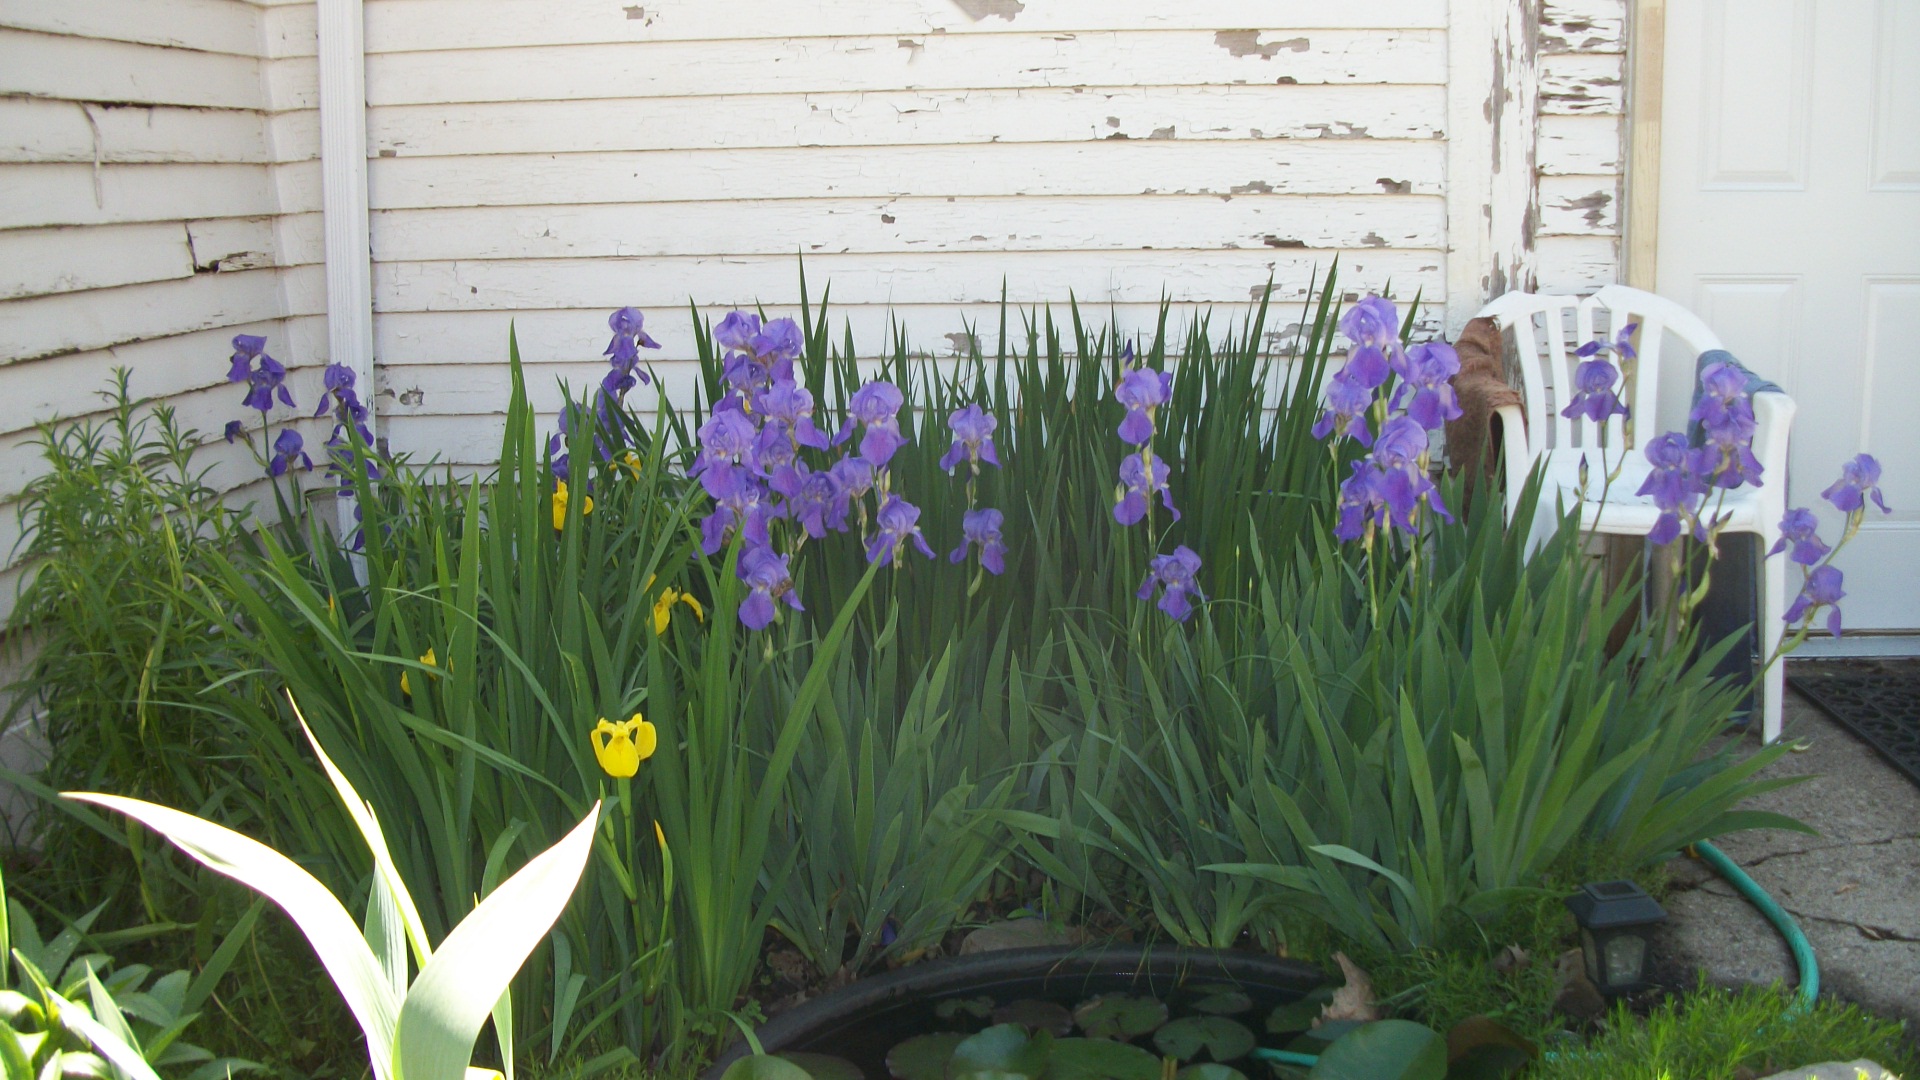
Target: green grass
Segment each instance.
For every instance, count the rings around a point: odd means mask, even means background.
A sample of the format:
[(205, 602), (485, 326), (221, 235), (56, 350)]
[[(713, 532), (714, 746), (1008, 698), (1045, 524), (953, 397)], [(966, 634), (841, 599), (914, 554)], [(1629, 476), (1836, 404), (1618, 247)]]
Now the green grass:
[(1873, 1016), (1852, 1005), (1825, 998), (1810, 1009), (1795, 1009), (1795, 994), (1780, 986), (1731, 990), (1702, 986), (1682, 997), (1668, 999), (1643, 1018), (1618, 1007), (1603, 1030), (1582, 1049), (1560, 1049), (1527, 1074), (1545, 1080), (1736, 1080), (1827, 1061), (1872, 1060), (1901, 1075), (1920, 1076), (1920, 1058), (1902, 1023)]

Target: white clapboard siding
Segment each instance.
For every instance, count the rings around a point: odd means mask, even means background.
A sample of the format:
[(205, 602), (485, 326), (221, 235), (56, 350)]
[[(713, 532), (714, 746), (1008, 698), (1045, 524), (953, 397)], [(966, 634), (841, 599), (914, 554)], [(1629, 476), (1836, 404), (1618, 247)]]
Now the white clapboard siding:
[[(835, 296), (847, 303), (966, 304), (1006, 293), (1017, 302), (1064, 301), (1070, 289), (1084, 303), (1180, 301), (1238, 300), (1261, 288), (1270, 273), (1278, 285), (1297, 290), (1339, 256), (1344, 283), (1351, 289), (1379, 288), (1389, 279), (1403, 296), (1423, 287), (1428, 297), (1441, 296), (1444, 275), (1438, 252), (1381, 250), (1280, 252), (1264, 249), (1229, 251), (1010, 252), (988, 256), (934, 252), (906, 261), (894, 255), (828, 254), (808, 257), (808, 278), (814, 289), (831, 280)], [(564, 306), (612, 309), (630, 303), (652, 310), (685, 304), (690, 297), (706, 303), (796, 303), (799, 294), (792, 258), (668, 257), (411, 263), (377, 263), (373, 269), (376, 311), (531, 309)]]
[(373, 105), (601, 98), (658, 98), (718, 93), (769, 93), (1081, 85), (1179, 86), (1230, 83), (1444, 83), (1446, 70), (1444, 33), (1436, 31), (1339, 31), (1289, 38), (1270, 53), (1206, 31), (1107, 32), (1069, 37), (1041, 34), (998, 34), (992, 42), (993, 63), (983, 65), (979, 47), (958, 35), (930, 35), (916, 45), (896, 37), (759, 39), (730, 42), (720, 49), (705, 41), (517, 48), (506, 61), (499, 49), (371, 55), (367, 58), (367, 94)]
[[(128, 368), (134, 393), (167, 404), (213, 441), (196, 464), (211, 467), (209, 482), (237, 498), (259, 490), (259, 467), (243, 447), (228, 447), (216, 437), (226, 421), (242, 415), (243, 388), (225, 382), (231, 337), (242, 332), (267, 336), (270, 351), (296, 368), (288, 383), (310, 405), (325, 356), (313, 50), (290, 44), (312, 5), (268, 5), (245, 0), (92, 0), (58, 4), (35, 0), (0, 0), (0, 515), (16, 512), (20, 493), (44, 469), (36, 425), (57, 418), (101, 418), (112, 368)], [(9, 584), (20, 577), (11, 542), (0, 562)], [(12, 590), (1, 585), (0, 611), (13, 603)]]
[(1545, 53), (1623, 53), (1625, 49), (1627, 14), (1627, 0), (1543, 0), (1540, 17), (1540, 49)]
[(263, 163), (269, 159), (262, 117), (257, 111), (186, 108), (163, 106), (116, 106), (18, 97), (0, 99), (0, 164), (20, 162), (135, 163)]
[[(463, 366), (505, 363), (511, 328), (531, 378), (552, 379), (532, 373), (551, 365), (597, 367), (594, 380), (603, 374), (609, 308), (527, 310), (396, 312), (384, 314), (376, 325), (376, 349), (383, 372), (414, 371), (440, 364), (457, 370), (444, 378), (456, 381)], [(832, 341), (837, 349), (850, 328), (860, 357), (890, 353), (895, 327), (904, 329), (910, 352), (938, 356), (965, 355), (971, 348), (970, 333), (985, 356), (996, 355), (1002, 310), (995, 301), (960, 305), (869, 304), (847, 305), (834, 301), (827, 307)], [(688, 361), (697, 357), (690, 309), (685, 303), (645, 308), (646, 327), (663, 348), (642, 352), (647, 364)], [(1255, 299), (1243, 293), (1238, 304), (1169, 303), (1168, 333), (1179, 341), (1198, 318), (1209, 317), (1211, 333), (1243, 332)], [(1089, 301), (1081, 305), (1082, 317), (1101, 327), (1117, 325), (1122, 333), (1152, 336), (1162, 306), (1157, 302), (1111, 304)], [(1046, 307), (1009, 304), (1004, 314), (1011, 349), (1024, 351), (1028, 324), (1040, 329), (1050, 313), (1057, 325), (1070, 326), (1070, 308), (1063, 302)], [(1304, 279), (1289, 289), (1277, 281), (1264, 328), (1273, 336), (1309, 317)], [(799, 317), (798, 304), (766, 304), (768, 318)], [(698, 316), (710, 327), (730, 310), (729, 306), (701, 306)], [(422, 406), (421, 402), (399, 401), (381, 406), (384, 412)], [(810, 277), (813, 303), (820, 303), (819, 281)], [(1265, 285), (1264, 278), (1245, 293)]]
[(1554, 292), (1587, 292), (1618, 279), (1623, 185), (1621, 151), (1625, 141), (1626, 0), (1544, 0), (1540, 13), (1539, 107), (1536, 265), (1539, 289)]
[(1538, 291), (1550, 293), (1587, 294), (1617, 280), (1619, 261), (1619, 240), (1617, 236), (1542, 236), (1537, 241), (1540, 258)]
[(14, 363), (78, 351), (106, 348), (124, 342), (257, 322), (284, 316), (289, 306), (302, 313), (320, 310), (325, 283), (319, 267), (305, 267), (282, 271), (269, 269), (220, 274), (198, 274), (185, 279), (74, 293), (63, 293), (10, 301), (0, 306), (0, 355), (11, 356)]
[(1093, 139), (1114, 140), (1441, 139), (1445, 128), (1445, 87), (1436, 85), (1284, 85), (1258, 84), (1180, 88), (1078, 87), (706, 95), (661, 101), (618, 99), (383, 106), (368, 110), (371, 151), (380, 156), (437, 156), (656, 150), (1070, 142)]
[(803, 197), (1208, 195), (1287, 194), (1440, 194), (1444, 169), (1443, 147), (1434, 143), (1383, 143), (1372, 140), (1178, 143), (1130, 140), (987, 147), (943, 146), (664, 151), (466, 158), (382, 158), (370, 162), (369, 193), (375, 209), (776, 199)]
[(94, 228), (25, 229), (0, 231), (0, 301), (191, 277), (196, 269), (188, 238), (188, 229), (180, 223), (152, 223)]
[(1617, 176), (1553, 176), (1542, 178), (1539, 187), (1540, 219), (1538, 233), (1544, 236), (1619, 236), (1619, 194)]
[(0, 0), (0, 27), (25, 29), (64, 37), (108, 40), (252, 57), (257, 55), (262, 14), (254, 5), (223, 0)]
[(374, 256), (382, 262), (721, 255), (760, 255), (784, 258), (796, 250), (898, 254), (908, 259), (935, 252), (1086, 251), (1128, 249), (1440, 248), (1445, 239), (1444, 203), (1436, 197), (1302, 197), (1248, 196), (1231, 200), (1202, 195), (1051, 199), (1032, 197), (988, 199), (807, 200), (803, 211), (788, 201), (645, 204), (394, 212), (377, 215), (373, 229)]
[(1542, 113), (1579, 115), (1601, 113), (1619, 116), (1624, 113), (1625, 60), (1621, 54), (1569, 54), (1543, 55), (1540, 64), (1540, 104)]
[(258, 62), (255, 58), (145, 45), (0, 29), (0, 93), (69, 100), (242, 109), (259, 104), (261, 92)]
[(474, 5), (466, 0), (372, 0), (365, 6), (369, 41), (385, 48), (475, 49), (659, 41), (737, 41), (754, 38), (908, 36), (960, 33), (1050, 34), (1127, 30), (1180, 30), (1218, 32), (1221, 27), (1445, 29), (1447, 8), (1444, 0), (1370, 0), (1365, 4), (1333, 5), (1321, 0), (1197, 0), (1153, 7), (1102, 0), (1062, 0), (1025, 4), (994, 0), (909, 0), (863, 5), (825, 0), (659, 0), (643, 5), (584, 3), (553, 4), (545, 0), (489, 0), (485, 18), (474, 18)]

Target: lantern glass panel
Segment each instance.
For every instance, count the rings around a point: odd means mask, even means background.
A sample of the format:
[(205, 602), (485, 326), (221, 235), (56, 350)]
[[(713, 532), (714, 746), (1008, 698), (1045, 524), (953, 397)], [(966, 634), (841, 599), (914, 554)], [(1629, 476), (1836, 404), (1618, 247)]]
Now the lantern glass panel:
[(1636, 934), (1627, 933), (1614, 936), (1607, 940), (1604, 947), (1606, 970), (1603, 985), (1610, 988), (1620, 988), (1635, 985), (1642, 981), (1646, 957), (1647, 943), (1644, 938)]

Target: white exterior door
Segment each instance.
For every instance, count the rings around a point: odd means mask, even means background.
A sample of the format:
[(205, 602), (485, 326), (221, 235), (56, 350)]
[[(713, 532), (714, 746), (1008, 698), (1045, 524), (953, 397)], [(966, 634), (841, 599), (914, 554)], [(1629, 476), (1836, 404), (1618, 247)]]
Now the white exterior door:
[[(1883, 492), (1894, 514), (1871, 511), (1866, 526), (1836, 563), (1845, 573), (1847, 630), (1920, 631), (1920, 0), (1669, 0), (1662, 114), (1657, 291), (1698, 312), (1744, 363), (1781, 384), (1800, 405), (1794, 428), (1788, 504), (1820, 507), (1827, 541), (1837, 539), (1839, 516), (1818, 497), (1846, 459), (1870, 452), (1884, 465)], [(1661, 388), (1672, 413), (1660, 417), (1662, 431), (1682, 422), (1690, 372), (1673, 371)]]

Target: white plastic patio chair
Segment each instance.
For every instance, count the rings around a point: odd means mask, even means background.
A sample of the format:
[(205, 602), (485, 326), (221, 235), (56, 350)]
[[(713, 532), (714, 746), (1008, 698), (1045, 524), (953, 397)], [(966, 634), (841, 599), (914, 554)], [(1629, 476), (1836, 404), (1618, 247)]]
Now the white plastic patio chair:
[[(1525, 480), (1537, 462), (1545, 459), (1544, 484), (1534, 520), (1526, 524), (1535, 549), (1556, 528), (1558, 508), (1580, 502), (1582, 527), (1612, 534), (1645, 535), (1652, 530), (1660, 513), (1650, 500), (1636, 494), (1651, 469), (1643, 453), (1644, 441), (1660, 434), (1656, 422), (1662, 365), (1684, 363), (1690, 383), (1700, 354), (1723, 346), (1705, 322), (1670, 300), (1626, 286), (1612, 285), (1587, 298), (1510, 293), (1489, 303), (1478, 314), (1498, 320), (1511, 364), (1522, 374), (1525, 408), (1501, 407), (1508, 520), (1511, 524)], [(1764, 557), (1778, 537), (1785, 510), (1789, 431), (1796, 404), (1783, 392), (1761, 392), (1752, 397), (1757, 427), (1752, 450), (1763, 467), (1762, 484), (1729, 492), (1721, 511), (1732, 515), (1722, 531), (1757, 533), (1762, 544), (1756, 567), (1761, 657), (1770, 656), (1780, 640), (1787, 601), (1785, 559)], [(1632, 340), (1639, 354), (1632, 384), (1620, 395), (1631, 411), (1627, 423), (1617, 416), (1606, 420), (1603, 463), (1600, 425), (1560, 415), (1570, 397), (1579, 344), (1612, 336), (1629, 323), (1640, 324)], [(1772, 743), (1781, 733), (1783, 670), (1778, 662), (1767, 668), (1762, 688), (1763, 738)], [(1678, 354), (1662, 349), (1669, 333), (1686, 347)], [(1589, 463), (1584, 499), (1579, 477), (1582, 458)], [(1610, 486), (1605, 479), (1614, 466), (1622, 470)]]

